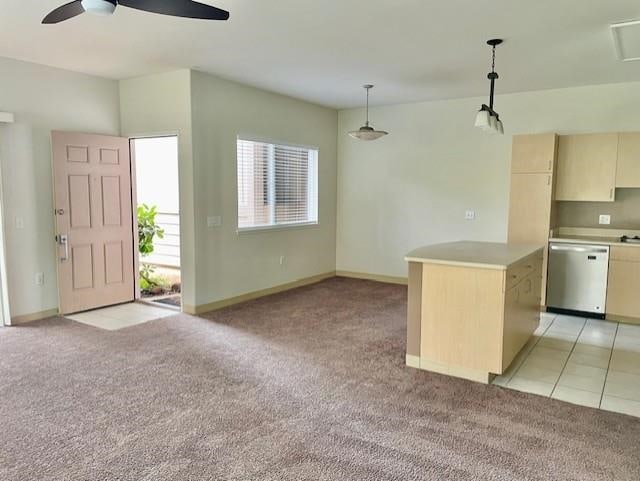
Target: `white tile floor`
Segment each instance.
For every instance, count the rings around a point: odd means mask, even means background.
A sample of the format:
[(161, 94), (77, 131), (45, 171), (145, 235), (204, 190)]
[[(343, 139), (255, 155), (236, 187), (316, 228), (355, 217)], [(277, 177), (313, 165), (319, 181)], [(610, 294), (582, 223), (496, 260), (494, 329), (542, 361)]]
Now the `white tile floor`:
[(557, 399), (576, 404), (618, 412), (640, 417), (640, 326), (560, 315), (543, 313), (540, 327), (534, 336), (505, 373), (494, 380), (494, 384)]
[(67, 316), (65, 318), (105, 330), (113, 331), (169, 316), (177, 314), (176, 310), (157, 307), (142, 303), (128, 303)]

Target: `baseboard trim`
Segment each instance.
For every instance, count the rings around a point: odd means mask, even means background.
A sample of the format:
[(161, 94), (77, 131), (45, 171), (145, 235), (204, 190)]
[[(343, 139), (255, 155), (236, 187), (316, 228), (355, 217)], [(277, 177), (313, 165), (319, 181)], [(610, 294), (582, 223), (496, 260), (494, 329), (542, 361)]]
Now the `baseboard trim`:
[(11, 326), (15, 326), (25, 324), (36, 321), (56, 316), (59, 314), (59, 310), (57, 308), (39, 312), (18, 316), (16, 316), (11, 318)]
[(615, 315), (616, 314), (607, 314), (605, 318), (605, 319), (610, 321), (628, 324), (632, 324), (639, 325), (640, 323), (640, 319), (631, 317)]
[(409, 367), (413, 368), (420, 369), (420, 357), (414, 355), (406, 354), (406, 365)]
[(339, 277), (344, 277), (357, 279), (370, 280), (379, 282), (395, 284), (404, 285), (408, 285), (408, 277), (399, 277), (382, 275), (366, 273), (346, 271), (336, 271), (335, 275)]
[(195, 306), (183, 305), (183, 312), (194, 315), (197, 315), (213, 311), (251, 300), (263, 297), (301, 287), (317, 283), (336, 276), (336, 272), (332, 271), (326, 273), (301, 279), (291, 282), (241, 295), (207, 304)]

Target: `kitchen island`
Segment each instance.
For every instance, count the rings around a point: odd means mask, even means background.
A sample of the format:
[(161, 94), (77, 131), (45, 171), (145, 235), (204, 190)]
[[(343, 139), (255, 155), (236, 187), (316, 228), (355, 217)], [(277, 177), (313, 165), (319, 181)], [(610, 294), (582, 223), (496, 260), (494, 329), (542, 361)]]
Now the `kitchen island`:
[(405, 260), (409, 262), (409, 282), (406, 362), (409, 366), (489, 384), (493, 377), (505, 371), (539, 325), (543, 254), (543, 246), (463, 241), (422, 247), (407, 254)]

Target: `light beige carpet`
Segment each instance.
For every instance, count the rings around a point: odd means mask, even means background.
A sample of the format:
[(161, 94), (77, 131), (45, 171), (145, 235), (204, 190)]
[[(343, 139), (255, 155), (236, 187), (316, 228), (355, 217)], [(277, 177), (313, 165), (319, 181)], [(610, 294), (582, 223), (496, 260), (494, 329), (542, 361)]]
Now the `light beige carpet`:
[(519, 480), (637, 481), (640, 477), (640, 420), (492, 386), (485, 386), (404, 367), (406, 287), (334, 278), (322, 283), (226, 309), (201, 318), (178, 315), (112, 333), (57, 318), (28, 326), (0, 330), (0, 481), (174, 480), (185, 481), (216, 480), (398, 480)]

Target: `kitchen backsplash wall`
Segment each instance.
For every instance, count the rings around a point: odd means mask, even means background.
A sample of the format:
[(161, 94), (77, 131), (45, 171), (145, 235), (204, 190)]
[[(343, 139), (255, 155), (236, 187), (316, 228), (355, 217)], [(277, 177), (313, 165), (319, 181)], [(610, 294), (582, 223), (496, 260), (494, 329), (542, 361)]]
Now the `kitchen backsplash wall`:
[[(640, 229), (640, 189), (616, 189), (616, 201), (612, 203), (606, 202), (558, 202), (558, 225), (564, 227), (604, 228), (619, 229), (631, 229), (636, 230)], [(611, 216), (611, 225), (599, 225), (599, 216), (603, 214)]]

